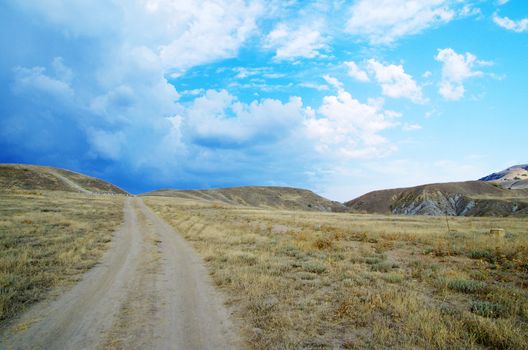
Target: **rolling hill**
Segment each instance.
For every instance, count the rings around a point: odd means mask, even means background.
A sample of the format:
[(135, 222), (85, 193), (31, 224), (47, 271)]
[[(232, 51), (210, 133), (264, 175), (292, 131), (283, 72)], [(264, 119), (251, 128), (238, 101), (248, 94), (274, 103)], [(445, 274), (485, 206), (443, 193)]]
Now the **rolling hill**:
[(502, 171), (495, 173), (489, 175), (480, 179), (480, 181), (483, 181), (498, 185), (503, 188), (508, 189), (528, 189), (528, 163), (523, 165), (516, 165), (508, 168)]
[(42, 190), (74, 192), (85, 193), (110, 194), (127, 194), (127, 192), (112, 184), (102, 180), (66, 170), (52, 167), (17, 164), (0, 164), (0, 191), (33, 190)]
[(407, 188), (383, 190), (371, 192), (345, 203), (350, 210), (371, 213), (418, 215), (482, 216), (495, 216), (528, 215), (528, 189), (508, 190), (494, 184), (482, 181), (461, 182), (430, 184)]
[[(285, 187), (261, 186), (248, 186), (201, 190), (185, 190), (163, 189), (142, 194), (142, 196), (159, 196), (195, 200), (204, 202), (272, 209), (299, 210), (331, 212), (356, 212), (390, 214), (419, 215), (486, 216), (528, 215), (528, 165), (517, 165), (500, 172), (491, 174), (477, 181), (428, 184), (414, 187), (373, 191), (343, 204), (320, 196), (309, 190)], [(15, 164), (0, 164), (0, 192), (23, 190), (29, 191), (38, 190), (62, 191), (93, 194), (127, 194), (127, 192), (112, 184), (102, 180), (66, 170), (51, 167)]]
[(316, 194), (309, 190), (284, 187), (248, 186), (246, 187), (236, 187), (216, 189), (200, 190), (175, 190), (167, 189), (154, 191), (143, 194), (143, 196), (155, 196), (176, 197), (184, 199), (190, 199), (202, 201), (215, 202), (232, 205), (293, 210), (324, 211), (346, 211), (345, 206), (339, 202), (331, 201)]

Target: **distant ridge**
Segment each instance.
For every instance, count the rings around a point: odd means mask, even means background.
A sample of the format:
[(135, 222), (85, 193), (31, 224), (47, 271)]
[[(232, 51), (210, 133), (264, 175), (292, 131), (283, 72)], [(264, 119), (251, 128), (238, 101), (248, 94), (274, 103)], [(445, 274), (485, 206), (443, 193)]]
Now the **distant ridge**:
[(127, 192), (112, 184), (103, 180), (70, 171), (63, 169), (45, 166), (41, 166), (21, 164), (0, 164), (0, 191), (27, 190), (37, 190), (60, 191), (100, 194), (127, 194)]
[(528, 164), (524, 164), (520, 165), (516, 165), (499, 172), (490, 174), (478, 180), (492, 183), (498, 185), (503, 188), (510, 189), (524, 189), (528, 188)]
[(325, 211), (325, 212), (340, 211), (346, 211), (345, 206), (341, 203), (329, 200), (316, 194), (311, 191), (303, 189), (284, 187), (262, 186), (246, 186), (242, 187), (236, 187), (201, 190), (176, 190), (168, 189), (158, 190), (142, 194), (142, 196), (159, 196), (178, 197), (178, 198), (221, 203), (231, 205), (292, 210)]
[(508, 190), (484, 181), (469, 181), (465, 182), (459, 182), (430, 184), (407, 188), (391, 189), (371, 192), (345, 203), (348, 208), (353, 211), (372, 213), (416, 215), (440, 215), (463, 216), (495, 216), (528, 215), (528, 189)]

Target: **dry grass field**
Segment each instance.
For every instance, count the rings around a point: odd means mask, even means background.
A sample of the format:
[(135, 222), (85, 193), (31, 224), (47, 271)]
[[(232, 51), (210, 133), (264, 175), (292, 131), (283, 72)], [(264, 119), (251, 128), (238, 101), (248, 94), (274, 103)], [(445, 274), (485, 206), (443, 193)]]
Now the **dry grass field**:
[[(159, 197), (145, 197), (145, 202), (189, 240), (205, 260), (215, 283), (225, 292), (243, 329), (249, 347), (255, 349), (354, 349), (358, 348), (439, 349), (479, 349), (488, 348), (511, 349), (528, 349), (528, 218), (448, 218), (451, 232), (447, 231), (446, 219), (441, 217), (413, 217), (302, 212), (245, 208), (210, 202)], [(491, 227), (501, 227), (507, 231), (503, 238), (488, 235)]]
[(58, 287), (64, 286), (78, 280), (81, 274), (94, 265), (102, 254), (114, 231), (122, 221), (123, 196), (99, 196), (59, 191), (7, 190), (3, 187), (0, 196), (0, 321), (11, 318), (31, 303), (41, 300), (52, 291), (59, 291)]

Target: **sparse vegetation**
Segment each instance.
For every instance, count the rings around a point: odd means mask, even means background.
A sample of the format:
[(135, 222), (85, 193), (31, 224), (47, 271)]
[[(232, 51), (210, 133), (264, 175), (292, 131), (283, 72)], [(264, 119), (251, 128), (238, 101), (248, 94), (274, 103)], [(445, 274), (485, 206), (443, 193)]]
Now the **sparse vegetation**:
[[(250, 348), (259, 349), (420, 348), (430, 349), (475, 348), (528, 349), (528, 273), (528, 220), (521, 218), (450, 218), (451, 233), (446, 233), (444, 217), (410, 217), (264, 210), (209, 203), (202, 201), (147, 196), (144, 201), (187, 238), (204, 258), (214, 281), (228, 295), (242, 326)], [(503, 227), (508, 234), (504, 237), (489, 236), (490, 227)]]
[(7, 192), (4, 187), (0, 195), (0, 321), (13, 317), (28, 305), (41, 299), (56, 288), (78, 280), (80, 275), (96, 263), (111, 238), (111, 234), (122, 221), (122, 207), (123, 197), (115, 196), (96, 196), (56, 191), (29, 191), (19, 190)]

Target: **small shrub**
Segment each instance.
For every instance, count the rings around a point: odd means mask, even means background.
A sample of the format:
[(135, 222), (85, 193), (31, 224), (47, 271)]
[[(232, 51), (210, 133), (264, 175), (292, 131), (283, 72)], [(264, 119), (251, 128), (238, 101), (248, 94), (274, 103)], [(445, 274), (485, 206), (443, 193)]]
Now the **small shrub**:
[(397, 266), (387, 262), (381, 262), (371, 265), (371, 270), (376, 271), (383, 272), (387, 272), (391, 270), (392, 268), (396, 268)]
[(301, 258), (304, 256), (304, 253), (294, 246), (286, 246), (282, 248), (281, 248), (279, 252), (285, 255), (290, 257)]
[(485, 317), (496, 318), (502, 316), (505, 312), (505, 308), (501, 305), (496, 303), (485, 301), (476, 301), (471, 304), (470, 311), (478, 315)]
[(403, 281), (404, 277), (403, 275), (394, 273), (390, 273), (385, 275), (384, 276), (383, 274), (382, 279), (389, 283), (400, 283)]
[(443, 302), (439, 305), (438, 310), (438, 312), (442, 315), (450, 316), (452, 317), (456, 317), (459, 315), (460, 311), (457, 307), (449, 303)]
[(332, 256), (330, 257), (336, 261), (341, 261), (345, 260), (345, 255), (341, 253), (333, 253), (329, 256)]
[(323, 265), (318, 263), (312, 262), (311, 262), (303, 265), (303, 269), (309, 272), (316, 273), (320, 274), (326, 271), (326, 267)]
[(384, 256), (375, 256), (373, 257), (366, 257), (364, 260), (366, 264), (373, 265), (378, 264), (384, 261)]
[(480, 270), (476, 271), (472, 271), (470, 274), (471, 278), (475, 279), (473, 280), (483, 281), (487, 280), (489, 278), (489, 274), (485, 271), (481, 271)]
[(452, 279), (447, 281), (447, 287), (452, 290), (468, 294), (473, 293), (477, 293), (483, 291), (486, 287), (486, 283), (473, 280), (469, 280), (458, 278), (460, 279)]
[(482, 259), (487, 261), (491, 263), (496, 263), (497, 260), (495, 256), (490, 251), (484, 250), (475, 250), (469, 252), (468, 257), (472, 259)]
[(315, 241), (313, 244), (314, 247), (319, 250), (328, 249), (332, 247), (332, 242), (330, 239), (324, 238), (320, 238), (316, 240)]

